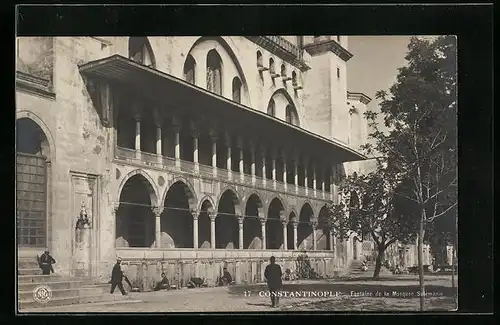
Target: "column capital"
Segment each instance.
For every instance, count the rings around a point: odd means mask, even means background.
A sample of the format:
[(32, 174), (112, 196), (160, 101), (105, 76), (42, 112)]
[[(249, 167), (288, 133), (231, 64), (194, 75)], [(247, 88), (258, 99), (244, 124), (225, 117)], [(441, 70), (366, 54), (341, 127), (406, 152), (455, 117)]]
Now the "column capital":
[(212, 142), (216, 142), (219, 138), (219, 137), (218, 133), (214, 127), (210, 127), (208, 132), (210, 137), (212, 141)]
[(239, 225), (243, 225), (244, 220), (244, 216), (237, 216), (237, 218)]
[(140, 117), (140, 116), (143, 110), (143, 108), (141, 104), (137, 102), (132, 102), (131, 106), (134, 117), (137, 121), (137, 117), (141, 118)]
[(318, 225), (318, 221), (315, 219), (314, 219), (310, 221), (310, 225), (311, 225), (313, 229), (316, 229)]
[(190, 212), (192, 215), (194, 220), (197, 220), (199, 216), (200, 212), (201, 211), (195, 210), (190, 210)]
[(240, 136), (238, 136), (237, 139), (236, 144), (239, 149), (243, 149), (244, 145), (244, 141), (242, 137)]
[(152, 207), (151, 209), (153, 213), (154, 213), (156, 217), (160, 217), (163, 212), (164, 208), (165, 207)]
[(224, 134), (224, 140), (227, 146), (230, 147), (231, 145), (231, 143), (232, 137), (230, 133), (226, 131)]
[(217, 217), (217, 213), (215, 212), (209, 212), (208, 214), (211, 221), (215, 221), (216, 217)]
[(286, 162), (286, 161), (288, 154), (289, 151), (286, 147), (281, 149), (280, 148), (279, 153), (282, 159)]
[(293, 219), (292, 222), (293, 227), (296, 228), (298, 227), (299, 221), (297, 219)]
[(282, 219), (280, 220), (283, 226), (286, 227), (287, 227), (289, 220), (285, 219)]
[(190, 128), (190, 130), (192, 137), (199, 137), (200, 131), (200, 125), (199, 121), (191, 119), (189, 122)]
[(120, 203), (119, 202), (115, 202), (114, 204), (113, 202), (111, 213), (115, 215), (117, 212), (120, 206)]
[(261, 218), (263, 217), (259, 218), (259, 220), (261, 224), (261, 226), (265, 226), (267, 219), (265, 218)]
[(164, 113), (160, 110), (160, 108), (155, 106), (154, 108), (153, 106), (153, 114), (154, 122), (156, 127), (161, 127), (163, 123), (163, 121), (165, 117)]
[(267, 153), (267, 147), (266, 149), (265, 145), (261, 144), (259, 147), (259, 151), (261, 155), (265, 157)]

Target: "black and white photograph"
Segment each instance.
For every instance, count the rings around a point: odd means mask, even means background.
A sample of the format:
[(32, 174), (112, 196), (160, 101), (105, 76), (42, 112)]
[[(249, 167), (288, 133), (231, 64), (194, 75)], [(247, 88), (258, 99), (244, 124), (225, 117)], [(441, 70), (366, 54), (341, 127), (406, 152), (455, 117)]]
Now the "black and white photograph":
[(457, 37), (453, 35), (337, 35), (333, 33), (325, 35), (197, 36), (24, 36), (16, 37), (16, 173), (17, 308), (19, 313), (218, 312), (321, 311), (360, 312), (390, 312), (457, 311), (458, 291)]

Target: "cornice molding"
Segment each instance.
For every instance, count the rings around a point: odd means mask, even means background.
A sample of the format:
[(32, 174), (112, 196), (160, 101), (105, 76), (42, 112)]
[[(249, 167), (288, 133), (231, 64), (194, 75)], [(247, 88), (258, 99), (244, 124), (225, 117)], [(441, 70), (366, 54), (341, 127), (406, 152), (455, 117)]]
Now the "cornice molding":
[(334, 40), (327, 40), (323, 41), (304, 45), (304, 49), (312, 56), (314, 56), (325, 53), (325, 52), (330, 51), (338, 56), (346, 62), (354, 55), (344, 48), (337, 42)]
[(55, 100), (56, 95), (52, 89), (49, 80), (44, 78), (39, 77), (19, 71), (16, 71), (16, 89), (22, 90), (24, 91), (50, 99)]
[(372, 99), (366, 95), (362, 93), (356, 92), (349, 92), (348, 90), (347, 95), (347, 99), (360, 101), (362, 103), (366, 105), (370, 103)]

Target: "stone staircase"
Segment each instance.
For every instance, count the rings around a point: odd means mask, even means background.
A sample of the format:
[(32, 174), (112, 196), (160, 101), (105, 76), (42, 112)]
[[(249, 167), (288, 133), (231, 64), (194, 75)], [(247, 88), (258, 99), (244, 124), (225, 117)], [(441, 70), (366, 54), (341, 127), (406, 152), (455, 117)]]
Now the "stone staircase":
[[(63, 276), (55, 274), (47, 275), (43, 275), (35, 259), (18, 259), (18, 309), (21, 313), (24, 310), (39, 309), (43, 312), (43, 307), (49, 307), (88, 303), (105, 302), (111, 302), (116, 301), (118, 304), (120, 301), (131, 300), (130, 296), (122, 296), (117, 287), (113, 295), (109, 294), (110, 284), (95, 284), (92, 279)], [(34, 300), (34, 289), (40, 285), (46, 285), (51, 289), (52, 298), (43, 304)]]
[[(367, 270), (365, 271), (361, 270), (361, 269), (363, 262), (362, 260), (353, 260), (351, 263), (347, 273), (347, 277), (350, 278), (361, 278), (372, 277), (374, 273), (375, 267), (375, 262), (371, 262), (371, 261), (367, 263)], [(392, 274), (388, 269), (383, 266), (382, 265), (379, 276), (382, 277), (392, 275)]]

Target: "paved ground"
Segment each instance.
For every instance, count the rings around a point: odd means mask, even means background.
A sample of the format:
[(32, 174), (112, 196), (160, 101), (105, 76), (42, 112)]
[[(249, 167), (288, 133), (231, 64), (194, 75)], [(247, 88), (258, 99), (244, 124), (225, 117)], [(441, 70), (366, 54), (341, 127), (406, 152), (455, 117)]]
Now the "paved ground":
[[(93, 304), (43, 308), (43, 312), (83, 313), (88, 312), (231, 312), (296, 311), (312, 310), (331, 311), (387, 311), (391, 310), (406, 311), (417, 311), (419, 305), (417, 277), (413, 276), (393, 276), (377, 281), (366, 278), (360, 278), (345, 280), (331, 280), (287, 282), (284, 286), (283, 290), (286, 297), (281, 298), (279, 308), (271, 309), (270, 298), (265, 296), (266, 288), (262, 285), (255, 285), (192, 289), (169, 291), (138, 293), (129, 293), (132, 299), (142, 301), (134, 303), (106, 304)], [(426, 281), (426, 310), (435, 310), (448, 311), (454, 309), (453, 292), (451, 285), (451, 276), (427, 276)]]

